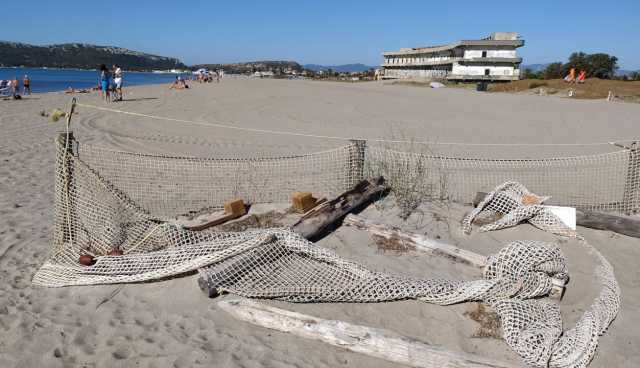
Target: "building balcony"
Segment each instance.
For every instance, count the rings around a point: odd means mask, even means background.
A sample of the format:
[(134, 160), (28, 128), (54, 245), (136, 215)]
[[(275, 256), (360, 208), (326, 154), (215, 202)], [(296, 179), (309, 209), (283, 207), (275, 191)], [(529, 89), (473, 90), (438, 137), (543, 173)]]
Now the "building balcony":
[(464, 59), (461, 57), (442, 57), (444, 58), (430, 59), (425, 60), (417, 59), (411, 59), (407, 61), (403, 62), (393, 63), (385, 62), (380, 66), (385, 67), (395, 67), (418, 66), (424, 66), (447, 65), (452, 64), (460, 61)]
[(448, 74), (446, 77), (447, 80), (460, 80), (473, 81), (477, 80), (488, 81), (512, 81), (519, 80), (520, 78), (519, 74), (507, 75), (499, 75), (495, 74), (491, 75), (466, 74)]
[(460, 64), (494, 64), (498, 63), (519, 64), (522, 62), (522, 58), (518, 57), (513, 58), (501, 57), (477, 57), (473, 58), (464, 58), (460, 60)]

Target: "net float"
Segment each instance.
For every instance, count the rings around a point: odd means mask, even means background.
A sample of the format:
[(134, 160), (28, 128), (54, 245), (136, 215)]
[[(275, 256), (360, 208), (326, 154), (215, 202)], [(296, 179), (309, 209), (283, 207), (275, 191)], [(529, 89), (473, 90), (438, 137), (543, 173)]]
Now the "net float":
[(81, 255), (79, 259), (79, 263), (86, 266), (90, 266), (94, 264), (95, 264), (95, 260), (93, 256), (85, 254), (86, 255)]

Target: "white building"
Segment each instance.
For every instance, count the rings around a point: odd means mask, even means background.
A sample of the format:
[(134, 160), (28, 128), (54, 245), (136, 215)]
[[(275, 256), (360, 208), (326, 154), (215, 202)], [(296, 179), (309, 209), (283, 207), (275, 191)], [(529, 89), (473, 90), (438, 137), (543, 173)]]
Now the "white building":
[(520, 39), (518, 34), (513, 32), (497, 32), (484, 39), (478, 40), (463, 40), (449, 45), (413, 48), (404, 48), (397, 51), (383, 53), (384, 61), (382, 65), (382, 77), (386, 79), (413, 78), (439, 78), (451, 80), (488, 80), (492, 81), (509, 80), (516, 80), (520, 78), (520, 66), (522, 59), (516, 56), (516, 49), (524, 45), (524, 40)]

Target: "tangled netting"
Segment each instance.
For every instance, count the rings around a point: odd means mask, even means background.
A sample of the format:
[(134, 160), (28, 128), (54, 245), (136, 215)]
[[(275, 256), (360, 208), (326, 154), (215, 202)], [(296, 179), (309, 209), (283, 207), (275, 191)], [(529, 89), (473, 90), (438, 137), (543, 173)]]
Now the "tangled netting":
[(501, 217), (496, 221), (483, 226), (478, 230), (482, 232), (501, 229), (514, 226), (524, 221), (528, 222), (540, 229), (554, 234), (571, 237), (577, 237), (576, 232), (568, 227), (548, 208), (541, 204), (550, 197), (542, 197), (532, 193), (519, 182), (507, 182), (498, 186), (483, 199), (474, 210), (465, 217), (462, 224), (464, 233), (470, 234), (472, 222), (476, 217), (488, 217), (495, 214)]
[[(272, 298), (293, 302), (375, 302), (414, 298), (432, 303), (444, 305), (475, 300), (491, 301), (507, 298), (530, 298), (548, 294), (554, 284), (552, 278), (566, 277), (566, 262), (559, 248), (546, 243), (533, 241), (508, 243), (497, 255), (488, 258), (484, 279), (475, 281), (456, 281), (440, 279), (416, 279), (371, 271), (357, 263), (346, 261), (334, 253), (311, 243), (291, 232), (281, 232), (277, 234), (278, 241), (252, 250), (235, 259), (200, 271), (210, 284), (232, 293), (253, 298)], [(289, 241), (281, 242), (284, 237)], [(516, 266), (516, 260), (522, 261)]]
[[(135, 282), (160, 279), (198, 270), (203, 280), (219, 289), (252, 298), (271, 298), (294, 302), (378, 302), (411, 298), (443, 305), (469, 301), (482, 301), (492, 306), (501, 317), (506, 341), (529, 365), (539, 367), (583, 367), (592, 359), (598, 338), (615, 316), (619, 305), (619, 291), (610, 264), (593, 249), (602, 264), (598, 270), (604, 286), (600, 296), (574, 329), (563, 332), (558, 306), (541, 298), (568, 278), (566, 260), (557, 245), (536, 241), (518, 241), (507, 244), (498, 253), (487, 257), (483, 278), (472, 281), (412, 278), (373, 271), (310, 242), (288, 229), (274, 229), (239, 232), (193, 231), (185, 229), (169, 214), (180, 215), (190, 208), (195, 214), (218, 206), (210, 200), (222, 188), (206, 189), (196, 176), (196, 184), (188, 184), (190, 174), (198, 168), (214, 171), (230, 162), (184, 160), (184, 169), (165, 173), (167, 165), (179, 163), (175, 158), (157, 157), (155, 166), (150, 164), (152, 157), (130, 155), (85, 147), (74, 150), (66, 141), (58, 144), (56, 184), (54, 249), (51, 256), (34, 276), (33, 284), (50, 287)], [(334, 165), (335, 172), (352, 168), (357, 159), (346, 151), (338, 149), (311, 158)], [(513, 184), (493, 192), (483, 203), (484, 208), (493, 208), (491, 202), (502, 197), (499, 193), (520, 188), (520, 193), (529, 193), (523, 187)], [(257, 162), (253, 170), (274, 171), (279, 165), (267, 160)], [(85, 267), (79, 263), (79, 256), (87, 254), (95, 256), (95, 264)], [(294, 159), (287, 169), (304, 170)], [(330, 187), (335, 191), (348, 184), (342, 180)], [(198, 182), (203, 192), (189, 193)], [(122, 251), (123, 255), (107, 255), (115, 249)], [(123, 169), (115, 172), (113, 158)], [(100, 157), (109, 157), (101, 164)]]
[(506, 182), (495, 188), (463, 221), (463, 229), (467, 232), (471, 232), (471, 225), (474, 218), (493, 212), (503, 216), (495, 222), (481, 227), (480, 231), (488, 231), (514, 226), (523, 221), (527, 221), (540, 229), (560, 235), (577, 237), (581, 243), (600, 263), (596, 270), (596, 274), (601, 283), (602, 288), (599, 295), (591, 306), (583, 315), (574, 328), (563, 332), (559, 308), (557, 304), (538, 300), (517, 300), (510, 298), (496, 301), (490, 304), (501, 317), (505, 340), (523, 359), (526, 363), (535, 366), (564, 367), (584, 367), (591, 361), (598, 343), (599, 336), (603, 334), (616, 316), (620, 307), (620, 290), (611, 265), (599, 252), (577, 233), (569, 228), (558, 218), (540, 204), (549, 197), (542, 197), (528, 191), (522, 184), (515, 182)]

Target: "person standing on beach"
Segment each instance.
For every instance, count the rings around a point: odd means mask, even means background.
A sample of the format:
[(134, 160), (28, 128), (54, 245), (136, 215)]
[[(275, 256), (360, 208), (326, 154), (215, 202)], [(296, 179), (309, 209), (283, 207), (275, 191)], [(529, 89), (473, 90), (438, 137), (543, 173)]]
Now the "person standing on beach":
[(108, 69), (105, 64), (101, 64), (99, 70), (100, 68), (100, 77), (99, 75), (100, 84), (102, 95), (102, 97), (105, 101), (110, 102), (110, 89), (109, 91), (110, 83), (110, 74)]
[(115, 65), (114, 66), (114, 78), (115, 88), (117, 95), (117, 97), (113, 100), (116, 101), (122, 101), (123, 99), (123, 93), (122, 89), (123, 83), (123, 73), (121, 68)]
[(25, 75), (23, 79), (23, 95), (30, 95), (31, 93), (30, 82), (30, 78), (27, 76), (29, 75)]

